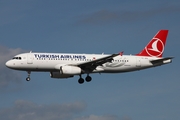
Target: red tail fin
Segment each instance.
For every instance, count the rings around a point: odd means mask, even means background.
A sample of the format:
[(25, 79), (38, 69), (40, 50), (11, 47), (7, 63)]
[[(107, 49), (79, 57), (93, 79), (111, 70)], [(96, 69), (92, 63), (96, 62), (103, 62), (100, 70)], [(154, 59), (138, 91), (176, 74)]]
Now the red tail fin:
[(168, 34), (168, 30), (160, 30), (151, 40), (142, 51), (138, 54), (136, 55), (139, 56), (151, 56), (158, 57), (162, 57), (164, 50), (166, 42), (166, 39)]

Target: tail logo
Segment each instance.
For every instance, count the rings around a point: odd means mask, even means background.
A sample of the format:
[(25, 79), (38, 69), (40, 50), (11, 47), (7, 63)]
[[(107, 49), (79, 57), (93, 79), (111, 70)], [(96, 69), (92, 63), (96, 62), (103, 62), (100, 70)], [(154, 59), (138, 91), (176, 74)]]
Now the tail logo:
[(148, 54), (148, 55), (152, 56), (156, 56), (157, 57), (161, 55), (162, 55), (162, 54), (164, 50), (164, 46), (163, 42), (159, 39), (157, 38), (153, 38), (149, 44), (148, 47), (147, 45), (145, 49)]

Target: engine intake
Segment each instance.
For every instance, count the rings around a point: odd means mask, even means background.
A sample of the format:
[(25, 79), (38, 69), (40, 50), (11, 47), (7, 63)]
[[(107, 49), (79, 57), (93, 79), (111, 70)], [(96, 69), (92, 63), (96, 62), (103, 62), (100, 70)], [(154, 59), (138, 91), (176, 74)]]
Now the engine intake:
[(61, 66), (60, 69), (60, 74), (67, 75), (76, 75), (81, 74), (82, 71), (81, 68), (74, 66)]

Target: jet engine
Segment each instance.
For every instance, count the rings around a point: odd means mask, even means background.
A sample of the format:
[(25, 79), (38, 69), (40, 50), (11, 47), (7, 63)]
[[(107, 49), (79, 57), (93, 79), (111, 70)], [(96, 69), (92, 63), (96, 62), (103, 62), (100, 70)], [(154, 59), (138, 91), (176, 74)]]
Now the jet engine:
[(62, 74), (59, 72), (50, 72), (51, 79), (52, 78), (69, 78), (74, 76), (72, 75), (68, 75)]
[(61, 66), (60, 69), (60, 74), (67, 75), (76, 75), (81, 74), (82, 71), (81, 68), (74, 66)]

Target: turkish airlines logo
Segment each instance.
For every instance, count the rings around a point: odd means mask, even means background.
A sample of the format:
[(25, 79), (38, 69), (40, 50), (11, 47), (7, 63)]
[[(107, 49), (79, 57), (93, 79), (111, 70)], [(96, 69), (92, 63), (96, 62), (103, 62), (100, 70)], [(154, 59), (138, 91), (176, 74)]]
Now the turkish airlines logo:
[(153, 38), (146, 48), (145, 47), (147, 54), (148, 52), (148, 55), (152, 56), (156, 56), (157, 57), (161, 56), (164, 50), (164, 46), (163, 42), (159, 39), (157, 38)]

